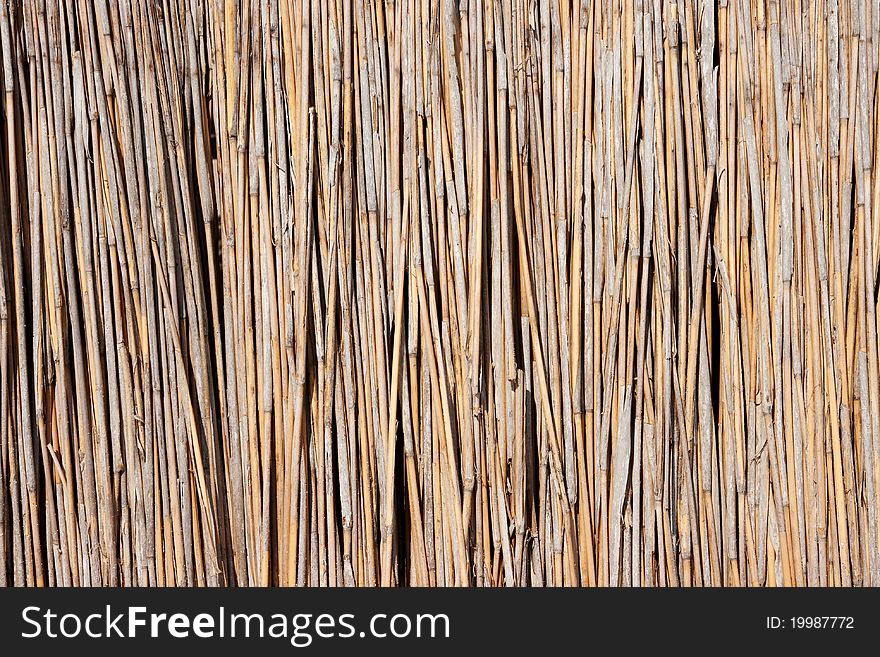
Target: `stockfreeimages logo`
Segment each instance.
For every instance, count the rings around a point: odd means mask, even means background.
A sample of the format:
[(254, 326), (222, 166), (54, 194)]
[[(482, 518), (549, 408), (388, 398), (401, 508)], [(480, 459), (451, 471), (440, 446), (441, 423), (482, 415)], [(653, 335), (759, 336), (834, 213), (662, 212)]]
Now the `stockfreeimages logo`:
[(265, 638), (288, 640), (293, 647), (308, 647), (315, 639), (386, 638), (410, 638), (441, 639), (450, 637), (450, 622), (447, 614), (373, 614), (363, 629), (358, 631), (355, 614), (322, 614), (300, 613), (296, 614), (230, 613), (222, 606), (213, 613), (155, 613), (142, 606), (130, 606), (120, 613), (107, 604), (103, 611), (86, 614), (71, 612), (61, 613), (49, 608), (30, 606), (23, 608), (21, 617), (25, 627), (20, 634), (23, 639), (47, 638), (52, 639), (123, 639), (170, 638), (176, 639)]

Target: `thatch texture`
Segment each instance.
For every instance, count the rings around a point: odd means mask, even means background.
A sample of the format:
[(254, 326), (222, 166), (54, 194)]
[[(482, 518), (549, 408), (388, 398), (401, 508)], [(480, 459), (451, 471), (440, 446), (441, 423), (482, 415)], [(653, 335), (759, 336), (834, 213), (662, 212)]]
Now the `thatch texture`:
[(0, 184), (0, 585), (880, 585), (880, 372), (877, 325), (880, 183), (876, 165), (880, 7), (875, 0), (582, 0), (147, 0), (1, 0), (3, 89)]

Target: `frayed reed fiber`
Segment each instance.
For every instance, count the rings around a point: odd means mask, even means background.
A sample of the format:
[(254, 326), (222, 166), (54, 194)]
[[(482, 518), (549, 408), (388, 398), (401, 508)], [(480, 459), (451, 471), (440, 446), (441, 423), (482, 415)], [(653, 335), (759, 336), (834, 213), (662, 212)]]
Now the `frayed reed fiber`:
[(880, 492), (880, 374), (877, 321), (880, 185), (876, 166), (880, 7), (872, 0), (695, 0), (691, 1), (379, 0), (2, 0), (3, 107), (0, 253), (0, 583), (20, 585), (880, 585), (877, 503)]

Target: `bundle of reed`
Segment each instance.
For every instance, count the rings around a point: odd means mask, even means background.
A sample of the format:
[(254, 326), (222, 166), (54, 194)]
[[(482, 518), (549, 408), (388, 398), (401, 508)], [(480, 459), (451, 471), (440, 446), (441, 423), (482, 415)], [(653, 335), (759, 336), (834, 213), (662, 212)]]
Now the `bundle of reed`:
[(880, 8), (871, 0), (552, 0), (153, 0), (0, 0), (4, 91), (0, 223), (0, 585), (880, 585), (880, 371), (877, 328), (880, 180), (876, 170)]

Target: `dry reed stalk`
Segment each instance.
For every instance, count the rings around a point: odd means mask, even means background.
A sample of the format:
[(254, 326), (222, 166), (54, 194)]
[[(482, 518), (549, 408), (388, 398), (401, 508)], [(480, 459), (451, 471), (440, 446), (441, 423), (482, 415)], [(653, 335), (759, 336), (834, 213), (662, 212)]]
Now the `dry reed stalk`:
[(0, 585), (655, 586), (880, 585), (880, 362), (877, 325), (880, 183), (876, 170), (880, 9), (864, 0), (641, 0), (626, 2), (275, 0), (139, 3), (128, 0), (0, 0), (3, 97), (0, 247)]

